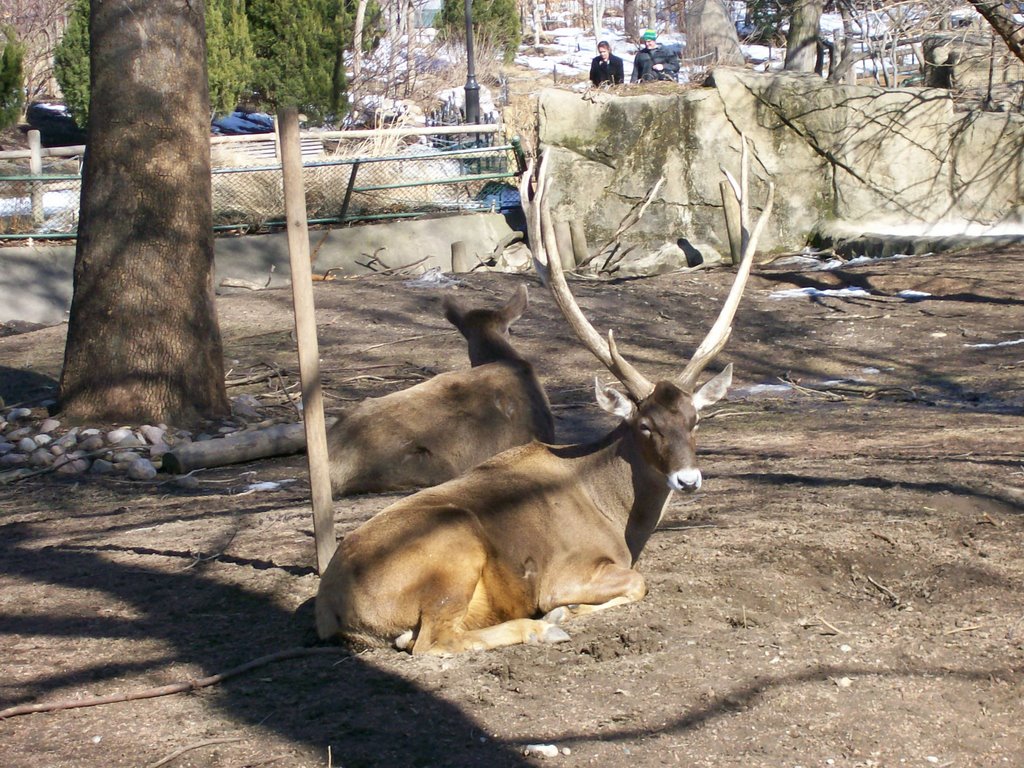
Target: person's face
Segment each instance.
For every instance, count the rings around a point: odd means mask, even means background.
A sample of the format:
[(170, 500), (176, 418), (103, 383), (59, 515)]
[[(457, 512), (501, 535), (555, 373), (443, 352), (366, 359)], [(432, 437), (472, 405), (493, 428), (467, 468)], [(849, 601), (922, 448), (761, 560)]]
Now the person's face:
[(645, 45), (648, 50), (652, 50), (656, 48), (657, 44), (656, 40), (652, 40), (648, 39), (649, 40), (645, 40)]
[(603, 60), (607, 61), (610, 56), (610, 50), (606, 47), (598, 47), (599, 54)]

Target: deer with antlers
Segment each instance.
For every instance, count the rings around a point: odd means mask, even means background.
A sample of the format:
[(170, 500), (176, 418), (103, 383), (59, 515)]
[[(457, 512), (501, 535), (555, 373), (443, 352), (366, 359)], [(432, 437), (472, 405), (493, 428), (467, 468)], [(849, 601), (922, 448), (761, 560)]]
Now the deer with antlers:
[(364, 401), (342, 417), (328, 432), (329, 471), (333, 495), (421, 488), (445, 482), (499, 452), (534, 440), (554, 441), (554, 423), (546, 393), (532, 365), (512, 345), (508, 329), (522, 316), (528, 305), (527, 286), (521, 284), (509, 301), (499, 309), (468, 309), (450, 294), (442, 301), (446, 318), (467, 339), (471, 369), (442, 373), (411, 388)]
[[(697, 466), (694, 433), (702, 410), (722, 398), (731, 382), (731, 365), (698, 388), (698, 376), (724, 346), (749, 273), (756, 244), (772, 207), (773, 186), (757, 224), (749, 233), (734, 283), (716, 322), (677, 381), (651, 382), (622, 357), (610, 332), (606, 343), (584, 317), (562, 274), (547, 197), (546, 156), (540, 167), (534, 199), (529, 203), (529, 179), (524, 179), (521, 194), (535, 251), (546, 251), (546, 267), (539, 264), (567, 321), (585, 346), (619, 379), (629, 395), (597, 383), (597, 403), (622, 421), (609, 434), (589, 445), (556, 446), (535, 442), (501, 453), (456, 479), (392, 504), (344, 538), (322, 577), (315, 603), (318, 635), (371, 644), (390, 642), (415, 654), (452, 653), (526, 643), (553, 643), (569, 639), (561, 624), (566, 618), (640, 600), (647, 593), (644, 578), (633, 567), (658, 523), (673, 491), (695, 491), (703, 479)], [(744, 140), (742, 185), (734, 185), (738, 198), (746, 198), (746, 146)]]

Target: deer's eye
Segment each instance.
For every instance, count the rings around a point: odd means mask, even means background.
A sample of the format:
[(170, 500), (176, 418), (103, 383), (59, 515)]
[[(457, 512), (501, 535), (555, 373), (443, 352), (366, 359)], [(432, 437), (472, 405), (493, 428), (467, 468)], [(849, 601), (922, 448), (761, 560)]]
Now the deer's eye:
[(645, 422), (641, 422), (638, 426), (639, 431), (642, 436), (649, 438), (652, 434), (652, 430), (649, 424)]

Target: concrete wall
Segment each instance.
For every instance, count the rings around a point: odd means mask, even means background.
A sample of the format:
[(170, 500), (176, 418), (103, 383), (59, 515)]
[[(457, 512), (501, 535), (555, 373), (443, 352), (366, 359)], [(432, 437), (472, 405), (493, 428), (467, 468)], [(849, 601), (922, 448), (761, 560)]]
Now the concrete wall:
[[(371, 272), (363, 265), (375, 257), (378, 271), (384, 267), (397, 268), (421, 262), (419, 268), (425, 270), (436, 267), (451, 272), (451, 243), (461, 240), (466, 243), (469, 257), (488, 258), (499, 243), (513, 231), (500, 214), (470, 214), (310, 232), (310, 250), (314, 257), (314, 272), (322, 274), (331, 268), (341, 275)], [(0, 322), (16, 320), (50, 324), (66, 320), (71, 301), (75, 246), (20, 245), (0, 248)], [(274, 234), (220, 238), (215, 241), (216, 286), (226, 279), (244, 280), (263, 285), (269, 280), (272, 288), (290, 285), (290, 271), (286, 232)]]

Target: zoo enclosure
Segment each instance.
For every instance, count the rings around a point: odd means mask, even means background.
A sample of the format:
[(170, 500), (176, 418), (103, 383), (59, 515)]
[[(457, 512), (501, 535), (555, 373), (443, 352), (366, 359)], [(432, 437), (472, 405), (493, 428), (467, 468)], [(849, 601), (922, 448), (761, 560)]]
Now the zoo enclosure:
[[(519, 205), (512, 179), (525, 169), (525, 159), (517, 141), (495, 145), (501, 127), (493, 124), (302, 133), (300, 138), (308, 219), (311, 224), (341, 224), (359, 221), (414, 217), (445, 210), (497, 210)], [(30, 149), (0, 153), (0, 160), (28, 162), (28, 174), (0, 174), (0, 239), (77, 237), (78, 202), (81, 189), (81, 160), (85, 147), (41, 148), (37, 132), (30, 132)], [(214, 230), (254, 232), (285, 226), (279, 139), (276, 133), (211, 137)], [(54, 165), (72, 166), (52, 172), (44, 172), (44, 158)], [(360, 140), (371, 143), (352, 152), (345, 149)]]

